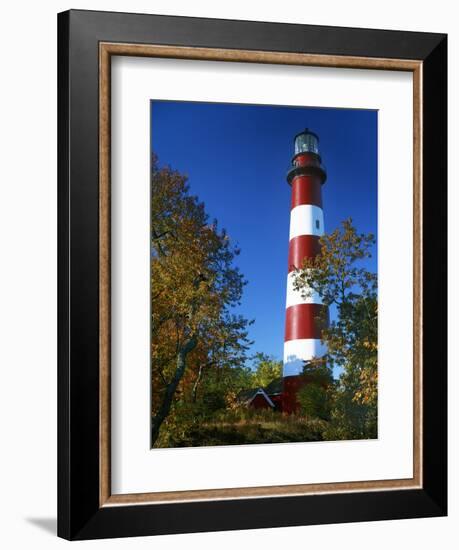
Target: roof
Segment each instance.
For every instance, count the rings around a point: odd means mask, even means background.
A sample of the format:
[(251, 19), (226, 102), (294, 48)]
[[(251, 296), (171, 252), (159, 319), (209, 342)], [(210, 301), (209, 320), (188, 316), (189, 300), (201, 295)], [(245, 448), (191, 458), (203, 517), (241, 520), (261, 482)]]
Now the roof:
[(259, 388), (250, 388), (252, 389), (241, 390), (237, 395), (237, 399), (242, 402), (251, 401), (255, 396)]
[(279, 377), (270, 382), (264, 389), (267, 394), (269, 395), (273, 395), (282, 393), (283, 389), (283, 378)]

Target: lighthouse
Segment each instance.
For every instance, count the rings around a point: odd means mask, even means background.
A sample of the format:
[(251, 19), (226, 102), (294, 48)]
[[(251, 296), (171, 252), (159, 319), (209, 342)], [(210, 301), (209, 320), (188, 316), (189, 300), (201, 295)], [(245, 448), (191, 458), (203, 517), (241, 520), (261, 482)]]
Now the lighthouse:
[(322, 304), (320, 296), (311, 290), (304, 292), (293, 289), (294, 270), (302, 268), (305, 258), (313, 258), (320, 252), (319, 238), (324, 234), (324, 217), (322, 199), (322, 186), (325, 182), (326, 176), (319, 150), (319, 136), (308, 129), (306, 129), (294, 137), (294, 153), (286, 179), (291, 187), (291, 204), (288, 261), (286, 309), (284, 347), (282, 410), (290, 414), (298, 410), (297, 392), (306, 379), (302, 375), (304, 364), (314, 358), (322, 358), (327, 352), (321, 341), (321, 329), (324, 319), (328, 319), (328, 308)]

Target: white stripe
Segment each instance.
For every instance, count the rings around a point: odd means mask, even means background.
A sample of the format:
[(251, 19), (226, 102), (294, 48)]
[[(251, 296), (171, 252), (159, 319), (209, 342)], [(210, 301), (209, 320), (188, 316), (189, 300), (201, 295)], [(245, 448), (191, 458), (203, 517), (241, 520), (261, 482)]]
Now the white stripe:
[(324, 232), (324, 217), (322, 208), (314, 205), (299, 205), (291, 210), (290, 225), (290, 239), (300, 235), (309, 235), (322, 236)]
[[(286, 308), (294, 305), (303, 304), (322, 304), (322, 300), (320, 295), (316, 292), (311, 290), (307, 291), (305, 289), (299, 290), (295, 290), (293, 285), (295, 276), (295, 272), (290, 272), (287, 277), (287, 285)], [(303, 297), (302, 298), (302, 294), (307, 296)]]
[(312, 359), (315, 357), (321, 357), (326, 354), (327, 350), (326, 345), (322, 343), (320, 339), (300, 339), (284, 342), (284, 353), (283, 376), (288, 376), (301, 374), (304, 366), (304, 362)]

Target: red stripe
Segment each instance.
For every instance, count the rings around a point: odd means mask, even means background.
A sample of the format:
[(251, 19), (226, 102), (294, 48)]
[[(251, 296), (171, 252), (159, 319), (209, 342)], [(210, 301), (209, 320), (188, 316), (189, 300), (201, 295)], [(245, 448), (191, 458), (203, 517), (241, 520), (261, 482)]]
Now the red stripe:
[(292, 209), (298, 205), (307, 204), (315, 205), (321, 207), (322, 207), (322, 186), (320, 179), (317, 175), (299, 175), (294, 178), (292, 183), (291, 206)]
[(285, 341), (301, 339), (320, 339), (322, 330), (328, 323), (328, 307), (320, 304), (299, 304), (286, 308)]
[(320, 162), (319, 158), (315, 153), (311, 153), (303, 152), (303, 153), (296, 156), (295, 157), (294, 162), (296, 166), (311, 166), (320, 167)]
[(320, 251), (319, 236), (309, 235), (301, 235), (291, 239), (289, 243), (288, 269), (289, 273), (295, 269), (301, 269), (305, 258), (314, 258)]

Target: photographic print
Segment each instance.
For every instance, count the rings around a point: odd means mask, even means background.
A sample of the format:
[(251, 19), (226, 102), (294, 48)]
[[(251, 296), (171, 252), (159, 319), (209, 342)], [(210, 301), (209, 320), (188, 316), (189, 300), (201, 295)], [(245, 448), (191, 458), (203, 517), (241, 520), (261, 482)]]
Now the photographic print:
[(166, 448), (373, 439), (378, 438), (377, 170), (378, 113), (374, 110), (163, 101), (151, 100), (151, 448)]

